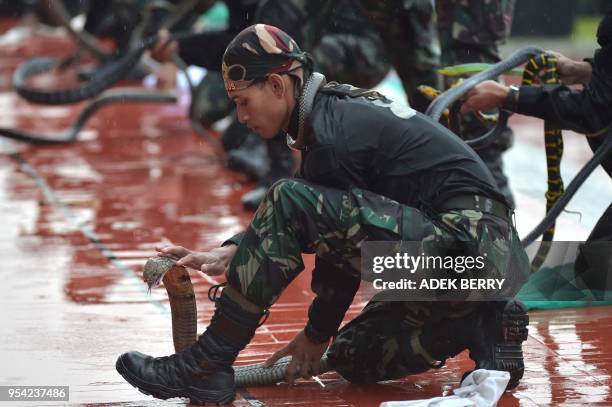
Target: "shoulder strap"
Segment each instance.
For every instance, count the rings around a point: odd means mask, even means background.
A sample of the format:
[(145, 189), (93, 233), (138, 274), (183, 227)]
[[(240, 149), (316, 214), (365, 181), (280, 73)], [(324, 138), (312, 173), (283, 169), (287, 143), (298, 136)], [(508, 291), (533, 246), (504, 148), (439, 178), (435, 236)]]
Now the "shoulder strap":
[(370, 89), (358, 88), (348, 84), (341, 84), (337, 82), (329, 82), (320, 89), (319, 91), (323, 93), (341, 96), (347, 96), (353, 98), (362, 97), (366, 97), (371, 100), (378, 99), (386, 99), (386, 97), (377, 91)]

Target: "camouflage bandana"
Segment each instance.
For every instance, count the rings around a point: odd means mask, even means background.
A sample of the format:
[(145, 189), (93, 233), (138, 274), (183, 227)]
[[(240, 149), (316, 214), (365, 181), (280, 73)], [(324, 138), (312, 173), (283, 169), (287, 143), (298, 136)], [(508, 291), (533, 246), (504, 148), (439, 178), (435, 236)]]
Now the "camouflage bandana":
[(258, 24), (248, 27), (238, 34), (227, 47), (223, 57), (222, 70), (226, 92), (245, 89), (257, 79), (261, 79), (273, 73), (281, 74), (290, 72), (301, 67), (311, 69), (313, 64), (312, 57), (307, 53), (302, 51), (294, 40), (285, 32), (274, 26), (262, 24)]

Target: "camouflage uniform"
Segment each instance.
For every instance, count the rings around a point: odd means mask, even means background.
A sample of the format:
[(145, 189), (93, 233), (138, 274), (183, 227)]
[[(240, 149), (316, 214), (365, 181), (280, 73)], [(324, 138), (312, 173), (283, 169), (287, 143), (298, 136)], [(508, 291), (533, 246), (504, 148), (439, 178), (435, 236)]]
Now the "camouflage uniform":
[(416, 89), (419, 85), (426, 85), (438, 88), (438, 79), (435, 70), (439, 63), (439, 51), (435, 44), (435, 13), (433, 2), (428, 0), (358, 0), (359, 9), (376, 29), (383, 40), (390, 61), (399, 75), (411, 106), (420, 111), (424, 111), (428, 103)]
[[(526, 270), (527, 260), (513, 226), (500, 218), (472, 210), (448, 211), (433, 219), (416, 209), (371, 192), (354, 187), (346, 191), (314, 184), (301, 180), (281, 180), (271, 187), (265, 199), (258, 209), (239, 246), (228, 270), (227, 282), (249, 301), (263, 308), (268, 308), (276, 301), (282, 292), (303, 269), (301, 253), (316, 253), (317, 257), (332, 265), (337, 273), (348, 279), (360, 275), (361, 244), (367, 240), (392, 241), (404, 240), (409, 241), (436, 240), (486, 243), (493, 242), (503, 253), (493, 261), (497, 270), (506, 270), (506, 261), (510, 261), (521, 270)], [(476, 303), (422, 302), (380, 302), (372, 301), (359, 316), (342, 329), (332, 344), (328, 355), (334, 367), (347, 379), (357, 382), (373, 382), (419, 372), (441, 365), (435, 363), (458, 353), (467, 347), (469, 343), (459, 342), (453, 343), (453, 326), (461, 326), (462, 332), (472, 332), (478, 321), (476, 310), (480, 306)]]
[(438, 29), (441, 51), (441, 63), (446, 66), (472, 62), (498, 62), (500, 59), (498, 45), (508, 37), (510, 31), (514, 0), (436, 0), (436, 6)]
[[(262, 0), (253, 19), (257, 22), (277, 26), (294, 38), (302, 48), (311, 50), (316, 62), (315, 70), (322, 73), (330, 80), (366, 88), (372, 87), (382, 81), (390, 68), (381, 38), (362, 16), (356, 11), (352, 0), (343, 0), (339, 2), (331, 2), (327, 0)], [(197, 117), (205, 124), (213, 123), (231, 111), (231, 102), (227, 97), (219, 76), (213, 74), (210, 81), (204, 81), (198, 88), (194, 100)]]
[[(384, 41), (392, 63), (401, 79), (409, 101), (412, 107), (423, 112), (429, 103), (416, 89), (418, 85), (427, 85), (438, 88), (438, 81), (435, 70), (440, 62), (445, 66), (473, 62), (498, 62), (499, 58), (498, 44), (508, 36), (511, 22), (514, 0), (437, 0), (434, 7), (431, 0), (359, 0), (360, 9), (377, 29)], [(514, 203), (504, 172), (500, 154), (512, 144), (512, 132), (508, 128), (497, 144), (477, 151), (492, 173), (498, 185), (509, 202)], [(465, 139), (472, 139), (485, 133), (489, 129), (471, 114), (462, 123), (463, 130), (461, 137)], [(435, 47), (435, 18), (436, 14), (439, 38), (440, 50)]]
[[(358, 0), (342, 0), (338, 1), (320, 0), (293, 0), (296, 6), (300, 6), (304, 9), (306, 23), (300, 30), (302, 48), (311, 50), (315, 61), (315, 70), (322, 73), (330, 80), (342, 83), (350, 83), (358, 87), (369, 88), (373, 87), (383, 80), (390, 68), (389, 58), (386, 52), (384, 40), (379, 33), (358, 10)], [(296, 30), (287, 27), (290, 35)]]
[[(282, 180), (271, 187), (238, 245), (227, 271), (228, 286), (220, 295), (208, 294), (215, 303), (215, 311), (208, 328), (193, 344), (170, 357), (156, 358), (137, 352), (128, 352), (118, 358), (116, 368), (125, 379), (145, 393), (159, 398), (188, 397), (196, 404), (207, 402), (228, 403), (235, 397), (234, 363), (238, 354), (252, 339), (267, 309), (303, 268), (302, 253), (316, 253), (318, 259), (331, 264), (330, 269), (350, 280), (359, 275), (361, 248), (365, 241), (417, 241), (441, 247), (444, 252), (486, 256), (480, 247), (492, 248), (483, 271), (514, 278), (514, 270), (524, 275), (527, 259), (509, 219), (509, 211), (484, 165), (474, 152), (453, 134), (407, 106), (389, 100), (374, 92), (348, 86), (329, 84), (321, 88), (323, 76), (312, 73), (303, 94), (320, 89), (311, 111), (300, 99), (300, 107), (292, 111), (287, 133), (293, 147), (302, 149), (301, 174), (305, 180)], [(396, 340), (398, 346), (390, 348), (386, 345), (396, 331), (382, 331), (382, 356), (391, 361), (417, 360), (425, 352), (434, 359), (468, 346), (478, 368), (510, 371), (509, 389), (516, 386), (524, 371), (521, 343), (526, 339), (528, 318), (524, 307), (515, 301), (503, 301), (503, 307), (491, 306), (494, 312), (473, 312), (466, 306), (465, 317), (471, 317), (475, 322), (432, 333), (427, 328), (438, 320), (424, 321), (422, 332), (411, 335), (409, 342)], [(230, 42), (223, 56), (222, 74), (227, 92), (242, 91), (270, 73), (289, 74), (297, 68), (312, 69), (313, 61), (288, 34), (273, 26), (258, 24), (244, 30)], [(333, 366), (352, 380), (362, 380), (359, 362), (371, 355), (358, 355), (360, 340), (352, 341), (376, 323), (364, 313), (367, 325), (350, 324), (348, 345), (329, 355)], [(311, 342), (324, 343), (335, 333), (346, 310), (329, 304), (318, 311), (319, 317), (340, 316), (332, 332), (315, 324), (311, 312), (304, 333)], [(398, 375), (396, 363), (384, 365), (362, 379), (368, 381)], [(461, 321), (462, 312), (450, 314), (448, 309), (440, 314), (448, 321)], [(310, 124), (307, 130), (299, 115), (306, 110)], [(400, 312), (402, 319), (411, 319), (411, 312)]]
[(327, 355), (333, 367), (346, 379), (353, 383), (370, 383), (401, 378), (413, 374), (421, 373), (433, 368), (439, 368), (443, 366), (446, 359), (455, 356), (469, 347), (469, 340), (459, 339), (465, 331), (476, 334), (478, 327), (477, 308), (483, 305), (472, 302), (451, 303), (445, 302), (381, 302), (371, 301), (358, 316), (342, 328), (332, 343)]
[[(342, 0), (338, 2), (315, 0), (265, 0), (260, 2), (253, 20), (279, 27), (289, 34), (305, 49), (311, 50), (316, 62), (315, 69), (325, 75), (328, 79), (368, 88), (374, 86), (383, 80), (389, 69), (384, 50), (384, 45), (376, 32), (356, 10), (352, 0)], [(272, 139), (264, 141), (252, 140), (257, 146), (230, 153), (230, 167), (248, 173), (256, 179), (261, 179), (262, 187), (266, 189), (277, 179), (291, 175), (292, 163), (292, 155), (287, 147), (284, 133)], [(209, 126), (232, 111), (232, 102), (228, 99), (218, 74), (210, 72), (211, 78), (202, 82), (194, 96), (194, 114), (205, 126)], [(224, 146), (234, 148), (240, 146), (246, 137), (249, 129), (235, 122), (222, 136)], [(255, 163), (263, 160), (269, 162), (269, 175), (262, 178), (260, 172), (247, 169), (261, 167)], [(265, 144), (267, 153), (261, 158), (253, 149), (260, 151), (260, 144)]]
[[(472, 62), (495, 63), (500, 60), (499, 45), (509, 36), (514, 5), (514, 0), (436, 0), (436, 7), (442, 66), (449, 66)], [(499, 187), (509, 202), (514, 203), (507, 178), (503, 172), (502, 152), (512, 145), (513, 134), (510, 128), (506, 128), (504, 134), (493, 144), (477, 151), (493, 175)], [(468, 140), (473, 139), (483, 134), (490, 129), (490, 125), (484, 124), (472, 114), (464, 115), (461, 125), (462, 129), (461, 137)], [(444, 86), (448, 87), (452, 84), (448, 81)]]
[[(302, 48), (311, 50), (316, 62), (315, 70), (322, 73), (330, 80), (366, 88), (373, 87), (384, 79), (390, 67), (384, 49), (384, 45), (376, 31), (368, 25), (367, 20), (357, 12), (352, 0), (344, 0), (337, 2), (314, 0), (265, 0), (261, 1), (253, 20), (261, 23), (273, 25), (288, 33)], [(194, 97), (196, 115), (206, 126), (226, 116), (232, 109), (231, 102), (228, 98), (219, 75), (209, 71), (210, 81), (204, 79)]]

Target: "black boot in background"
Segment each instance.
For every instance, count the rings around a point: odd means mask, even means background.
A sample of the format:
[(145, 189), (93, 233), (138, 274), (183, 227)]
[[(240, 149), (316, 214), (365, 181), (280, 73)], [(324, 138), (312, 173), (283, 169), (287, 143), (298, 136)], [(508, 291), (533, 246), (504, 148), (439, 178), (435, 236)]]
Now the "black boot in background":
[(253, 133), (249, 133), (244, 142), (240, 147), (229, 151), (228, 155), (228, 167), (234, 170), (245, 174), (255, 181), (261, 180), (269, 172), (270, 166), (266, 144), (259, 136)]
[(293, 156), (291, 151), (286, 142), (286, 136), (283, 131), (271, 139), (266, 140), (267, 154), (269, 156), (270, 168), (267, 174), (259, 181), (254, 189), (244, 194), (241, 199), (244, 210), (256, 210), (265, 197), (270, 186), (280, 179), (292, 177), (293, 173)]

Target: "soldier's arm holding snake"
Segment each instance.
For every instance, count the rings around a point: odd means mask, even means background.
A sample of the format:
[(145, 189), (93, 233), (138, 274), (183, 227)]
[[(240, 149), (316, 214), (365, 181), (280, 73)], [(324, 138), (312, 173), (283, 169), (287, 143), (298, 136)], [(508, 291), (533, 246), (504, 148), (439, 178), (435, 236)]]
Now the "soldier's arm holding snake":
[(292, 359), (287, 369), (285, 379), (291, 383), (298, 377), (308, 378), (318, 374), (322, 371), (320, 363), (323, 354), (327, 348), (331, 338), (335, 336), (347, 310), (351, 304), (360, 284), (360, 277), (356, 275), (347, 275), (347, 271), (340, 266), (331, 264), (317, 256), (315, 260), (315, 267), (312, 273), (312, 279), (311, 288), (316, 295), (308, 311), (308, 322), (304, 329), (298, 333), (290, 343), (274, 354), (267, 360), (264, 366), (270, 366), (283, 356), (291, 355)]
[[(599, 25), (597, 39), (601, 48), (596, 51), (592, 63), (584, 61), (573, 61), (557, 53), (551, 53), (558, 58), (557, 68), (561, 81), (565, 84), (584, 83), (584, 88), (580, 90), (571, 89), (563, 85), (546, 85), (539, 87), (521, 86), (516, 95), (516, 102), (512, 110), (518, 113), (537, 117), (554, 122), (561, 128), (570, 129), (581, 133), (592, 134), (601, 132), (610, 125), (612, 97), (612, 13), (608, 13)], [(484, 110), (488, 107), (499, 107), (503, 105), (510, 88), (485, 81), (475, 87), (468, 94), (462, 110)]]
[(237, 245), (231, 244), (216, 248), (206, 252), (198, 252), (189, 250), (181, 246), (168, 246), (156, 248), (160, 256), (169, 257), (176, 260), (176, 265), (192, 268), (200, 271), (209, 276), (218, 276), (224, 274), (236, 251)]
[(508, 87), (492, 81), (486, 81), (478, 85), (468, 93), (467, 98), (462, 108), (462, 112), (479, 110), (486, 111), (496, 107), (504, 107), (521, 114), (537, 117), (554, 122), (560, 127), (588, 134), (596, 133), (608, 126), (610, 122), (610, 112), (609, 107), (612, 102), (612, 81), (593, 75), (593, 79), (588, 83), (582, 91), (571, 89), (563, 85), (545, 85), (540, 87), (522, 86), (516, 91), (514, 98), (514, 105), (506, 100), (513, 97), (508, 95), (512, 90)]
[[(469, 92), (462, 107), (462, 113), (479, 110), (484, 111), (499, 107), (503, 107), (510, 91), (510, 87), (495, 81), (484, 81)], [(557, 58), (557, 69), (560, 79), (565, 85), (584, 84), (588, 83), (591, 79), (592, 73), (592, 63), (585, 61), (575, 61), (555, 51), (546, 51)]]

